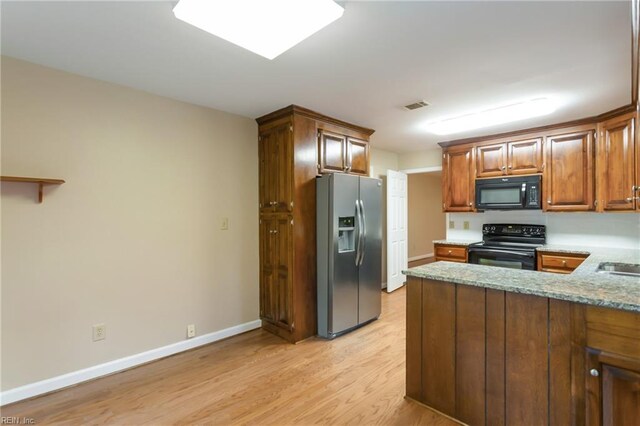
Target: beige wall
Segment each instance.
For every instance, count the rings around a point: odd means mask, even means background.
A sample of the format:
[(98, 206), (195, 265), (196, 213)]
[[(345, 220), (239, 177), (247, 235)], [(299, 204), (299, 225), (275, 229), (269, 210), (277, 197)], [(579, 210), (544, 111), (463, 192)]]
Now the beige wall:
[(433, 240), (446, 238), (446, 219), (441, 207), (441, 176), (423, 173), (408, 175), (408, 258), (434, 253), (433, 252)]
[(387, 272), (386, 265), (387, 260), (386, 243), (386, 190), (386, 178), (387, 170), (398, 170), (398, 154), (388, 151), (377, 149), (371, 149), (370, 154), (371, 155), (370, 160), (371, 177), (381, 178), (383, 182), (382, 207), (383, 211), (382, 218), (382, 230), (383, 234), (382, 247), (382, 283), (383, 287), (386, 287), (386, 276)]
[(405, 153), (398, 156), (398, 164), (399, 170), (403, 170), (432, 167), (440, 167), (442, 164), (442, 152), (440, 148), (436, 148), (427, 150), (415, 152)]
[[(2, 389), (4, 390), (183, 340), (189, 323), (195, 324), (199, 335), (258, 319), (258, 294), (257, 127), (253, 120), (2, 57), (2, 76), (2, 175), (64, 178), (67, 184), (46, 189), (44, 204), (36, 204), (36, 186), (12, 183), (2, 184), (2, 272)], [(92, 324), (106, 323), (106, 341), (92, 342)], [(222, 217), (229, 217), (229, 231), (219, 230)]]

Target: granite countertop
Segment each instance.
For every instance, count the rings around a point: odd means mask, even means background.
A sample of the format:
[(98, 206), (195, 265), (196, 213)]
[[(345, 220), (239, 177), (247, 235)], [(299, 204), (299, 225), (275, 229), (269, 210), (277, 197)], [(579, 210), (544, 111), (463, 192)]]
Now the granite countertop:
[(458, 246), (465, 246), (465, 247), (475, 243), (480, 242), (477, 240), (432, 240), (433, 244), (453, 245)]
[(600, 262), (640, 263), (640, 250), (608, 248), (580, 248), (567, 246), (547, 245), (537, 250), (543, 251), (572, 253), (589, 255), (581, 265), (570, 274), (561, 274), (460, 263), (441, 261), (413, 268), (402, 272), (406, 275), (435, 280), (552, 298), (586, 304), (640, 312), (640, 278), (595, 272)]

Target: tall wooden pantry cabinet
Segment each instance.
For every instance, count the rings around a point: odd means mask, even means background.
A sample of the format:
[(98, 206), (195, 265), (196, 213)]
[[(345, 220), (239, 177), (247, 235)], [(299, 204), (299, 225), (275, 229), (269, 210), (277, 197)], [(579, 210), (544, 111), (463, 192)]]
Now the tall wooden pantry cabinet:
[(315, 177), (323, 173), (346, 173), (362, 175), (369, 175), (369, 138), (373, 130), (344, 122), (295, 105), (292, 105), (256, 119), (259, 126), (259, 194), (260, 316), (263, 328), (293, 343), (317, 334), (316, 242), (316, 194)]

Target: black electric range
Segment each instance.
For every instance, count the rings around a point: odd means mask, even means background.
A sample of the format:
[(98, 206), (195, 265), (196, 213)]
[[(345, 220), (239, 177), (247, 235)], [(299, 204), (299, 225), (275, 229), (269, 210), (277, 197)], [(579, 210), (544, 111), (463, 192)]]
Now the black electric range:
[(518, 269), (536, 270), (536, 248), (540, 247), (546, 243), (546, 227), (542, 225), (504, 224), (484, 224), (482, 229), (484, 241), (469, 245), (469, 263)]

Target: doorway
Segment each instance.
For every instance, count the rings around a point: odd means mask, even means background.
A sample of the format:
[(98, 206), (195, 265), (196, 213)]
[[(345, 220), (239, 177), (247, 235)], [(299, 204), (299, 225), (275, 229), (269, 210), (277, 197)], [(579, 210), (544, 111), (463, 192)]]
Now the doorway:
[(405, 171), (408, 175), (408, 267), (415, 267), (435, 261), (433, 249), (433, 240), (442, 240), (446, 238), (446, 215), (442, 210), (442, 171), (440, 167)]

